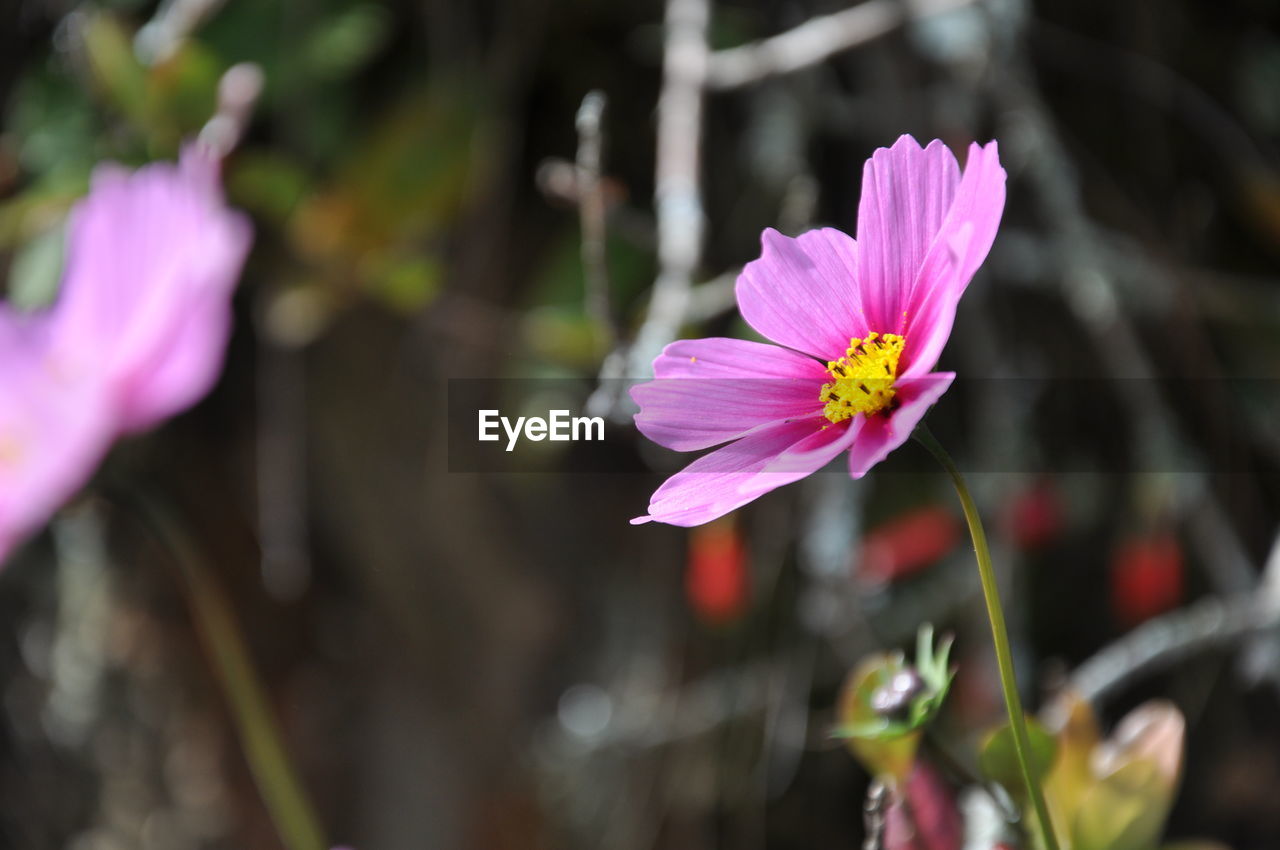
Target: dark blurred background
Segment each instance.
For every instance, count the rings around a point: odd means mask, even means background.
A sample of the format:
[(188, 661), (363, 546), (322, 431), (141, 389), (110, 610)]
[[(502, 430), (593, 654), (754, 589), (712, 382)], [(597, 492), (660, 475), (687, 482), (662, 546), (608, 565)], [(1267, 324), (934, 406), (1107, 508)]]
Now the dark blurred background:
[[(135, 506), (157, 502), (227, 596), (304, 783), (333, 842), (363, 848), (859, 848), (867, 774), (828, 734), (842, 678), (869, 651), (909, 645), (924, 620), (957, 633), (958, 678), (941, 722), (961, 760), (1002, 713), (974, 569), (953, 496), (910, 445), (861, 483), (827, 473), (769, 495), (710, 528), (630, 527), (661, 480), (686, 460), (644, 442), (617, 406), (605, 445), (556, 445), (520, 474), (450, 472), (446, 407), (449, 379), (493, 378), (494, 405), (521, 405), (521, 379), (552, 379), (569, 407), (585, 407), (613, 344), (584, 300), (575, 117), (589, 90), (604, 93), (602, 183), (610, 308), (624, 342), (640, 327), (656, 273), (655, 138), (664, 49), (663, 3), (584, 0), (105, 2), (2, 0), (0, 17), (0, 250), (12, 299), (56, 282), (61, 221), (97, 161), (168, 159), (215, 112), (217, 80), (235, 62), (260, 64), (266, 85), (245, 137), (223, 166), (229, 200), (255, 218), (256, 245), (237, 297), (237, 325), (220, 385), (197, 409), (116, 449), (90, 488), (10, 564), (0, 581), (0, 845), (18, 848), (268, 848), (281, 846), (253, 781), (172, 550)], [(699, 181), (708, 229), (680, 336), (749, 335), (730, 297), (735, 271), (758, 254), (761, 228), (854, 227), (863, 161), (905, 131), (953, 147), (998, 138), (1010, 189), (1001, 235), (965, 299), (942, 365), (977, 381), (938, 404), (936, 431), (966, 467), (995, 539), (1023, 682), (1032, 706), (1050, 698), (1086, 659), (1144, 622), (1199, 603), (1280, 598), (1280, 564), (1266, 568), (1280, 518), (1280, 275), (1280, 8), (1271, 2), (992, 0), (938, 12), (881, 2), (899, 18), (884, 34), (796, 71), (705, 94)], [(1127, 675), (1096, 702), (1106, 724), (1149, 696), (1168, 696), (1187, 714), (1189, 750), (1168, 837), (1212, 837), (1238, 850), (1280, 847), (1280, 675), (1273, 631), (1196, 644), (1172, 665)], [(840, 3), (723, 1), (713, 4), (706, 40), (717, 51), (784, 32)], [(1027, 378), (1080, 382), (1058, 401), (1008, 388)], [(1258, 378), (1247, 393), (1223, 378)]]

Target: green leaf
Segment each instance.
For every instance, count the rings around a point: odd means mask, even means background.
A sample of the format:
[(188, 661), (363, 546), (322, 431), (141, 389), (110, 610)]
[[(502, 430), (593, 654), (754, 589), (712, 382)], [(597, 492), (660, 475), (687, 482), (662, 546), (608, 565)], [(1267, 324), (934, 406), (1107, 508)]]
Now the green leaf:
[(369, 272), (373, 294), (385, 305), (395, 311), (407, 315), (412, 315), (427, 305), (439, 291), (444, 272), (440, 262), (429, 256), (390, 256), (377, 268)]
[(135, 56), (130, 35), (112, 14), (101, 12), (88, 15), (82, 30), (85, 50), (93, 80), (111, 104), (137, 126), (145, 126), (147, 122), (147, 73)]
[[(1025, 783), (1018, 759), (1012, 727), (1006, 723), (989, 734), (980, 748), (979, 765), (984, 777), (1001, 785), (1023, 806), (1027, 803)], [(1054, 764), (1057, 748), (1055, 740), (1037, 721), (1030, 717), (1025, 717), (1030, 747), (1029, 759), (1034, 776), (1042, 782)]]
[(309, 176), (294, 160), (280, 153), (249, 150), (240, 153), (230, 161), (226, 179), (228, 193), (234, 203), (250, 211), (258, 217), (282, 226), (305, 196), (310, 184)]
[(390, 17), (386, 9), (371, 2), (348, 8), (320, 21), (307, 35), (301, 48), (301, 58), (312, 77), (328, 81), (339, 80), (356, 71), (373, 58), (386, 42), (391, 31)]
[(183, 139), (196, 133), (215, 111), (217, 104), (217, 88), (224, 66), (197, 41), (188, 40), (167, 60), (146, 69), (146, 124), (142, 127), (153, 156), (171, 157), (178, 149)]

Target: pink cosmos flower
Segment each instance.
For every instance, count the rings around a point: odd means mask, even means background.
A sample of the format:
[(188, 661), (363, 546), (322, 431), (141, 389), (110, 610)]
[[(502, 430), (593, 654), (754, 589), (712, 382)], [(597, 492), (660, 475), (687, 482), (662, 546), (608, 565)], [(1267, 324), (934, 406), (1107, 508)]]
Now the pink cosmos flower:
[(907, 439), (927, 411), (950, 386), (955, 373), (931, 372), (952, 329), (958, 301), (992, 245), (1005, 203), (1005, 178), (995, 142), (971, 146), (963, 175), (950, 149), (936, 139), (925, 148), (905, 134), (890, 148), (877, 150), (865, 166), (856, 240), (835, 229), (812, 230), (792, 240), (771, 229), (764, 231), (762, 256), (745, 267), (736, 284), (737, 303), (746, 322), (777, 345), (723, 338), (676, 341), (654, 361), (655, 380), (632, 388), (638, 429), (650, 439), (676, 451), (695, 451), (723, 444), (667, 480), (653, 495), (647, 515), (632, 520), (633, 524), (655, 521), (690, 527), (717, 518), (773, 489), (809, 475), (846, 451), (851, 475), (858, 479)]
[(230, 297), (252, 238), (248, 220), (224, 204), (218, 180), (218, 163), (196, 148), (189, 148), (178, 165), (156, 163), (133, 172), (109, 164), (95, 170), (90, 194), (73, 209), (69, 221), (66, 265), (57, 301), (46, 311), (26, 316), (0, 304), (0, 561), (85, 483), (117, 436), (144, 430), (188, 407), (207, 393), (219, 372), (230, 328)]

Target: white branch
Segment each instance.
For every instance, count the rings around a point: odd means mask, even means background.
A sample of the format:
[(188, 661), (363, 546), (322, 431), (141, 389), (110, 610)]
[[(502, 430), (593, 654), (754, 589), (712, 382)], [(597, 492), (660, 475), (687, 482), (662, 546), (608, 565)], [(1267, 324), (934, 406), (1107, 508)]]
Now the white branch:
[(922, 18), (970, 5), (975, 0), (916, 0), (912, 2), (897, 0), (869, 0), (841, 12), (813, 18), (784, 33), (756, 42), (711, 53), (705, 84), (713, 90), (731, 89), (754, 83), (769, 77), (788, 73), (817, 64), (836, 54), (884, 35), (913, 18)]
[(709, 0), (668, 0), (663, 83), (658, 104), (655, 203), (656, 208), (659, 270), (647, 318), (638, 333), (628, 360), (628, 377), (647, 376), (654, 358), (676, 335), (688, 309), (693, 276), (701, 255), (704, 221), (699, 188), (701, 133), (704, 88), (709, 53), (706, 40), (709, 11)]
[(1280, 626), (1280, 610), (1261, 604), (1253, 593), (1229, 598), (1209, 597), (1185, 608), (1148, 621), (1094, 655), (1072, 673), (1068, 688), (1091, 702), (1097, 702), (1133, 678), (1169, 668), (1202, 651), (1232, 646), (1244, 638)]
[(594, 89), (584, 97), (575, 120), (578, 137), (578, 146), (575, 164), (576, 176), (575, 183), (581, 231), (581, 258), (585, 284), (584, 300), (587, 315), (594, 321), (598, 332), (611, 346), (617, 338), (617, 330), (612, 317), (607, 264), (606, 206), (601, 177), (604, 140), (603, 121), (607, 100), (603, 92)]

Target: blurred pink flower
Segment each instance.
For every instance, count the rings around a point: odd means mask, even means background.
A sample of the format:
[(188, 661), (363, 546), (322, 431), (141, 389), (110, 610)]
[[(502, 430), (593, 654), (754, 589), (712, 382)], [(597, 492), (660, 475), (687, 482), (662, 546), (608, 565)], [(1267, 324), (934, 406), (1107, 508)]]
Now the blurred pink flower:
[(90, 193), (71, 214), (66, 270), (57, 302), (50, 314), (50, 347), (58, 370), (70, 380), (105, 384), (121, 432), (142, 431), (191, 406), (206, 394), (218, 376), (231, 326), (231, 298), (252, 237), (248, 219), (225, 206), (219, 183), (217, 162), (189, 147), (178, 165), (158, 162), (131, 173), (115, 165), (100, 166), (95, 172)]
[(177, 164), (152, 164), (132, 172), (110, 164), (96, 169), (89, 195), (74, 208), (69, 219), (66, 266), (56, 303), (42, 313), (23, 315), (0, 304), (0, 561), (83, 485), (118, 435), (141, 431), (189, 407), (209, 391), (220, 370), (231, 322), (230, 298), (251, 241), (248, 219), (225, 206), (218, 180), (218, 163), (191, 147)]
[(931, 372), (951, 331), (958, 301), (994, 241), (1005, 201), (1005, 178), (995, 143), (971, 146), (963, 176), (951, 151), (939, 140), (922, 149), (911, 136), (903, 136), (890, 148), (877, 150), (865, 166), (856, 240), (835, 229), (813, 230), (793, 239), (769, 229), (764, 232), (762, 257), (746, 265), (735, 286), (739, 309), (750, 326), (778, 345), (723, 338), (675, 341), (654, 361), (655, 380), (632, 388), (638, 429), (655, 442), (677, 451), (694, 451), (726, 443), (671, 477), (653, 494), (647, 515), (631, 521), (693, 526), (712, 520), (778, 487), (807, 476), (847, 450), (851, 475), (857, 479), (904, 442), (952, 381), (955, 374)]

